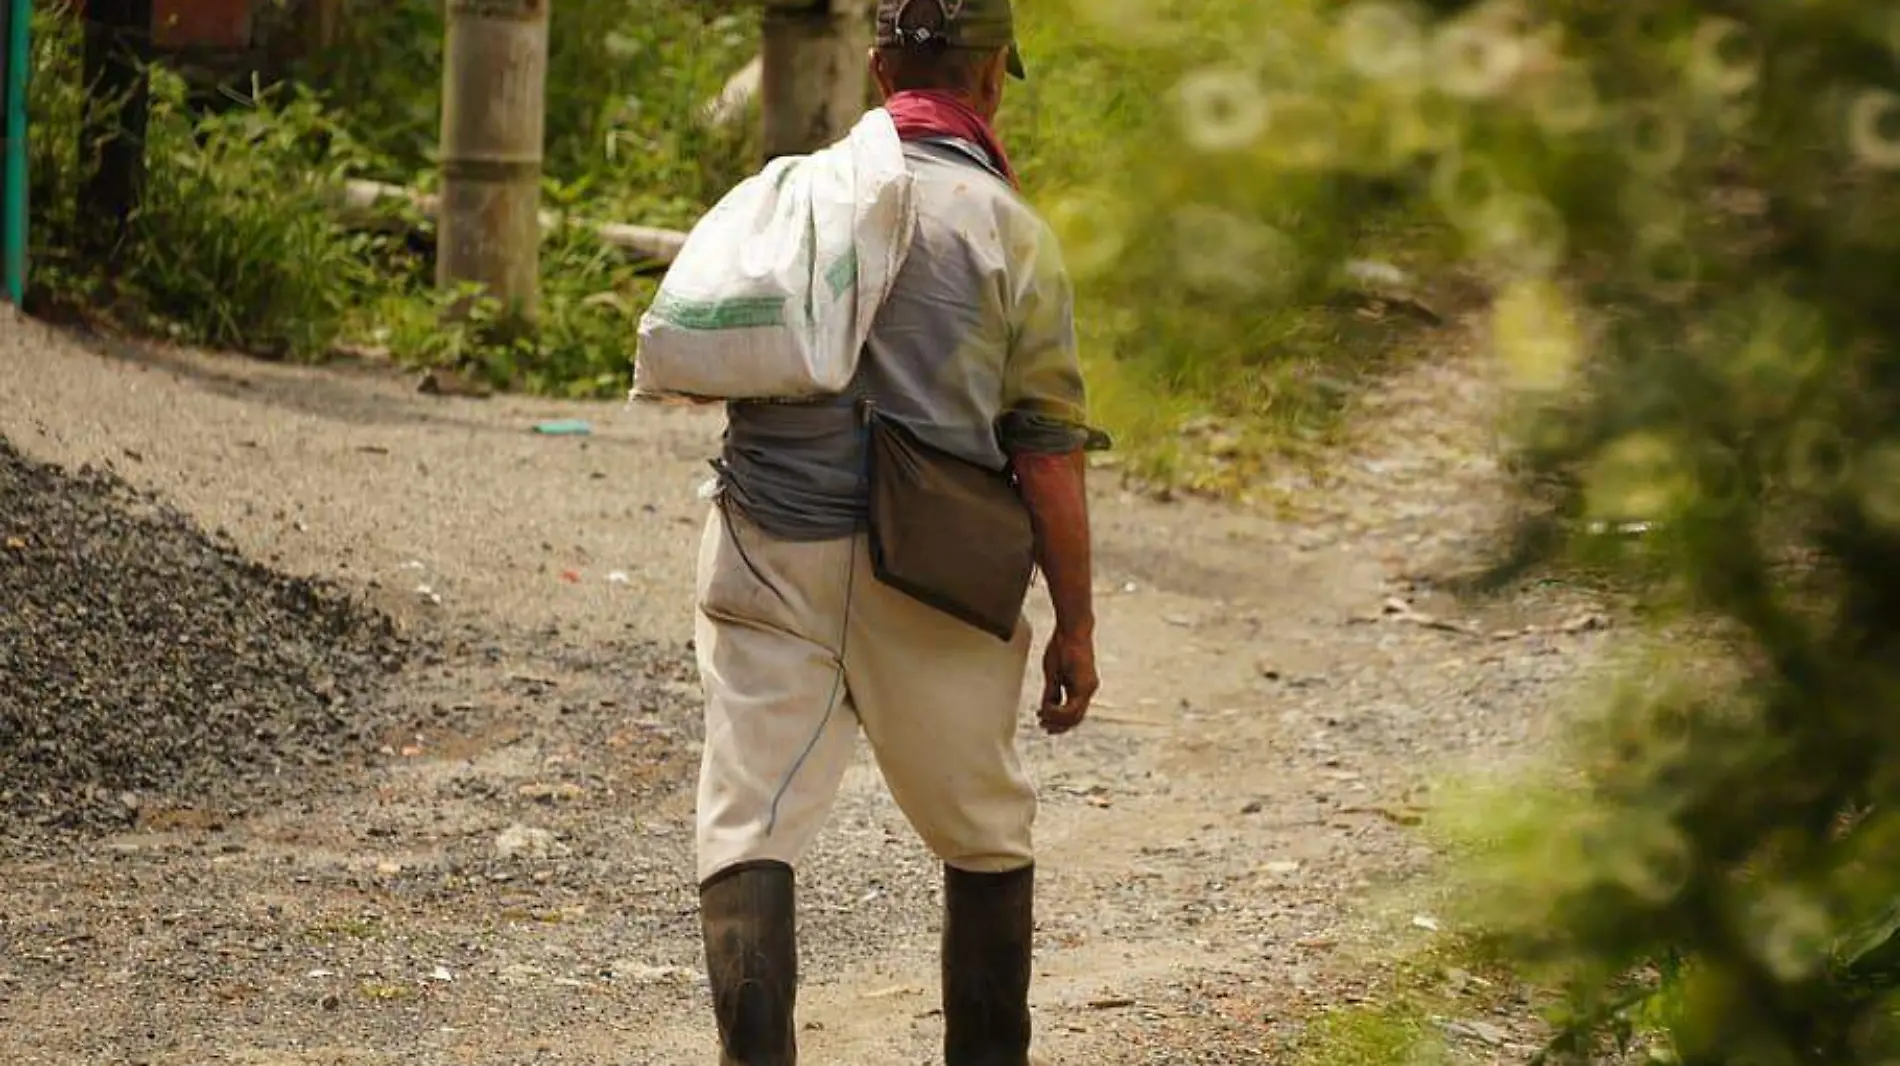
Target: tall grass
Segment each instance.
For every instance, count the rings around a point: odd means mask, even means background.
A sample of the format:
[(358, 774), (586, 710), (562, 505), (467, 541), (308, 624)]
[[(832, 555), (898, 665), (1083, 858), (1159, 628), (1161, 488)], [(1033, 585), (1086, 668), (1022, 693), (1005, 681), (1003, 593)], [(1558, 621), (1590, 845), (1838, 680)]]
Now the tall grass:
[(100, 262), (90, 232), (112, 223), (79, 215), (79, 189), (94, 162), (82, 143), (81, 128), (86, 105), (80, 77), (78, 21), (58, 4), (38, 17), (31, 172), (37, 301), (116, 308), (133, 325), (189, 342), (300, 357), (322, 354), (338, 339), (350, 308), (375, 281), (367, 263), (372, 241), (344, 232), (333, 223), (328, 205), (342, 179), (363, 165), (364, 154), (310, 93), (289, 85), (227, 112), (197, 116), (188, 108), (185, 82), (162, 66), (151, 72), (152, 103), (145, 147), (147, 171), (138, 212), (125, 222), (123, 241)]
[[(612, 395), (625, 389), (635, 319), (653, 280), (584, 233), (556, 232), (543, 244), (543, 327), (533, 343), (490, 346), (480, 328), (482, 317), (449, 325), (430, 270), (430, 219), (413, 239), (345, 232), (332, 208), (346, 178), (360, 176), (431, 188), (440, 102), (442, 21), (436, 0), (360, 4), (337, 47), (306, 58), (288, 84), (226, 86), (209, 113), (193, 105), (181, 80), (161, 63), (155, 67), (143, 202), (110, 264), (96, 260), (75, 205), (93, 159), (81, 139), (86, 100), (80, 78), (78, 22), (64, 3), (41, 9), (35, 62), (33, 177), (37, 303), (82, 306), (175, 339), (272, 355), (319, 357), (346, 343), (411, 362), (459, 364), (507, 386), (568, 395)], [(591, 217), (684, 226), (743, 173), (753, 140), (746, 128), (715, 129), (700, 120), (699, 109), (757, 47), (748, 22), (715, 4), (684, 6), (649, 0), (569, 0), (554, 12), (544, 192), (548, 206)]]

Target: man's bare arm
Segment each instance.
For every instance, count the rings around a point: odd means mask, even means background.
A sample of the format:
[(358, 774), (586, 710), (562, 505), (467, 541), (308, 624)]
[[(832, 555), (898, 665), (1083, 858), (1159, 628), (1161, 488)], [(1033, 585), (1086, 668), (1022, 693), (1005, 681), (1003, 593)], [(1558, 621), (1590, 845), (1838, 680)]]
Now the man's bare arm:
[(1035, 530), (1039, 565), (1045, 574), (1056, 615), (1056, 628), (1044, 658), (1045, 687), (1038, 715), (1046, 732), (1059, 735), (1081, 723), (1099, 686), (1094, 653), (1091, 541), (1086, 490), (1086, 463), (1080, 450), (1064, 454), (1019, 452), (1012, 459)]

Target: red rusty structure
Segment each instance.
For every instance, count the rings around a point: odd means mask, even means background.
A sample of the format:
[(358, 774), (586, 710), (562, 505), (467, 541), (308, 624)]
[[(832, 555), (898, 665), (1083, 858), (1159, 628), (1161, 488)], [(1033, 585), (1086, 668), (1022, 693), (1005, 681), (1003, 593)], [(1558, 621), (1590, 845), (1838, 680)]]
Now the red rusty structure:
[[(273, 0), (151, 0), (150, 42), (154, 50), (164, 52), (227, 51), (244, 50), (252, 47), (257, 13)], [(99, 9), (112, 6), (111, 0), (77, 0), (71, 6), (74, 14), (82, 18), (89, 18)]]
[[(333, 32), (344, 10), (354, 0), (290, 0), (291, 17), (286, 21), (279, 12), (286, 6), (279, 0), (151, 0), (150, 45), (157, 53), (223, 53), (251, 51), (265, 44), (261, 39), (267, 29), (293, 26), (305, 44), (324, 43), (319, 40)], [(67, 6), (79, 17), (87, 17), (89, 0), (74, 0)], [(109, 7), (113, 0), (90, 0), (92, 6)]]
[(158, 51), (185, 50), (240, 50), (252, 47), (255, 10), (263, 7), (270, 0), (153, 0), (152, 45)]

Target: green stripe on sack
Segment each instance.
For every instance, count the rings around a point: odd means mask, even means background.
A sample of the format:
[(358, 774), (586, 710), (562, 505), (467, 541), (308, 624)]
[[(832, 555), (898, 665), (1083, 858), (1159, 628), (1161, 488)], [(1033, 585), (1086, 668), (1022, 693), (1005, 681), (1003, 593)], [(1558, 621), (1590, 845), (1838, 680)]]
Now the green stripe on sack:
[(690, 300), (661, 292), (650, 309), (658, 318), (684, 329), (711, 331), (768, 327), (784, 324), (784, 298), (763, 297), (722, 300)]
[(833, 263), (826, 273), (826, 281), (829, 286), (834, 299), (843, 295), (845, 291), (857, 282), (859, 262), (856, 249), (852, 248), (842, 257)]

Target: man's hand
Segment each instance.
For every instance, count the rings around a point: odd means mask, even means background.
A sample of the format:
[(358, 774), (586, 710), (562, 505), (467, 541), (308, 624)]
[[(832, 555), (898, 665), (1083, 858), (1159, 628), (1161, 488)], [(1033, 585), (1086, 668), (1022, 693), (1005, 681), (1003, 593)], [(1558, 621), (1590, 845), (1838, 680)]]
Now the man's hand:
[(1099, 685), (1092, 634), (1076, 634), (1058, 628), (1048, 644), (1044, 658), (1045, 685), (1038, 715), (1042, 727), (1049, 735), (1059, 735), (1072, 729), (1083, 721)]
[(1020, 488), (1035, 528), (1038, 561), (1047, 579), (1057, 625), (1044, 656), (1045, 685), (1038, 716), (1045, 732), (1054, 735), (1069, 731), (1082, 722), (1100, 685), (1095, 665), (1091, 570), (1091, 551), (1086, 489), (1086, 468), (1081, 450), (1062, 454), (1018, 453), (1012, 457)]

